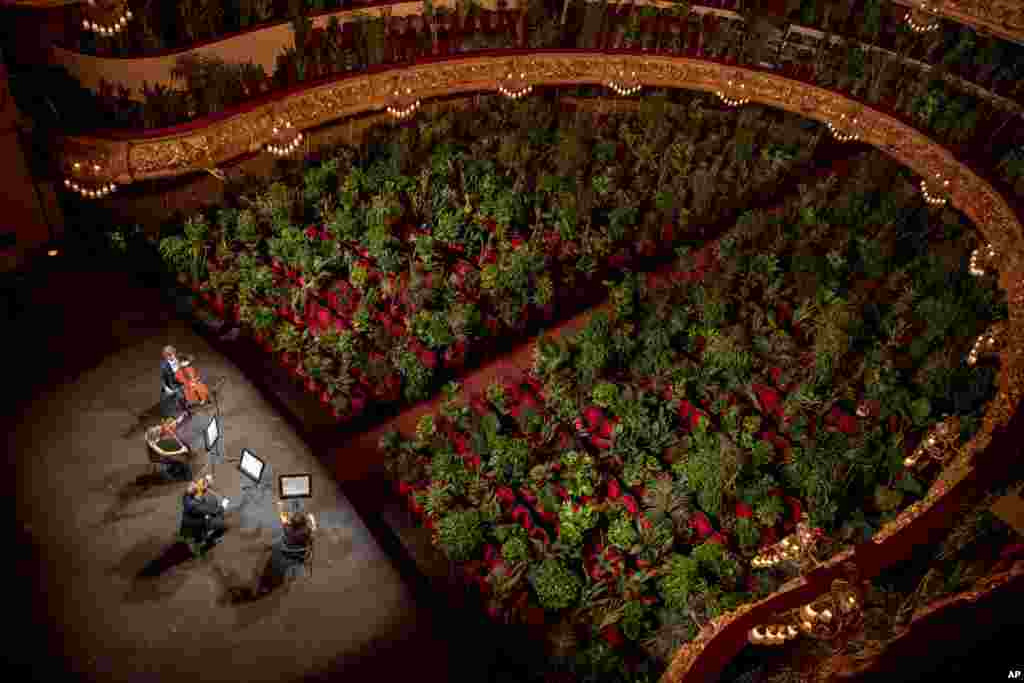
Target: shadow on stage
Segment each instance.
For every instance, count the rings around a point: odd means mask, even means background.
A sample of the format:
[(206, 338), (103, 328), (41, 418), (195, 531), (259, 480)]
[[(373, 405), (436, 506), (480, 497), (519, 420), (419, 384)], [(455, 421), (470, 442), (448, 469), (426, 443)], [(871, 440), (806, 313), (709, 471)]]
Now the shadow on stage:
[(290, 593), (293, 581), (286, 578), (275, 570), (272, 559), (268, 557), (267, 561), (262, 570), (254, 570), (249, 579), (244, 579), (240, 573), (217, 565), (212, 565), (212, 572), (219, 584), (220, 591), (217, 601), (219, 606), (237, 608), (235, 630), (242, 630), (254, 625), (279, 612), (286, 597)]
[[(166, 600), (174, 596), (183, 586), (189, 578), (190, 571), (171, 571), (182, 565), (187, 565), (194, 557), (192, 550), (187, 543), (181, 542), (168, 543), (166, 538), (152, 536), (135, 545), (108, 573), (122, 578), (130, 582), (130, 587), (124, 597), (125, 603), (134, 604)], [(198, 568), (198, 563), (190, 565), (190, 569)]]
[(183, 468), (181, 473), (171, 473), (160, 470), (154, 472), (147, 466), (142, 465), (120, 470), (105, 477), (101, 485), (93, 488), (93, 492), (114, 493), (115, 501), (104, 513), (100, 520), (91, 525), (93, 529), (106, 527), (127, 520), (138, 518), (153, 514), (155, 507), (147, 507), (140, 509), (132, 509), (138, 502), (160, 498), (174, 494), (183, 482), (188, 481), (188, 472)]

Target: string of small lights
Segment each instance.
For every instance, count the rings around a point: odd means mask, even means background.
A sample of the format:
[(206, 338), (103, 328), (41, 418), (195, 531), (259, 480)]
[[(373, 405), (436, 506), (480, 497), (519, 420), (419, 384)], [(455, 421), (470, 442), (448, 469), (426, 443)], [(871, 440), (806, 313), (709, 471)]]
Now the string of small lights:
[(848, 142), (860, 140), (860, 134), (846, 126), (856, 126), (860, 123), (857, 117), (848, 118), (846, 114), (840, 114), (840, 124), (843, 128), (837, 127), (831, 120), (826, 123), (828, 129), (833, 137), (840, 142)]
[(82, 197), (90, 199), (96, 199), (105, 197), (118, 189), (116, 184), (112, 182), (106, 182), (99, 184), (87, 182), (84, 178), (91, 172), (97, 174), (101, 171), (101, 166), (95, 163), (91, 164), (79, 162), (73, 162), (71, 169), (71, 177), (64, 179), (64, 187), (75, 192)]
[(91, 188), (86, 186), (83, 186), (69, 179), (65, 179), (64, 183), (66, 187), (76, 192), (83, 197), (92, 199), (104, 197), (117, 190), (116, 184), (112, 183), (105, 184), (97, 188), (95, 187)]
[[(937, 194), (932, 191), (925, 180), (921, 180), (920, 185), (925, 202), (933, 206), (943, 206), (948, 202), (948, 198)], [(948, 187), (950, 181), (946, 180), (943, 183), (943, 188)]]
[[(87, 0), (86, 18), (82, 22), (82, 28), (105, 37), (110, 37), (118, 34), (126, 28), (127, 24), (134, 16), (130, 9), (126, 8), (124, 12), (120, 12), (114, 5), (99, 5), (96, 0)], [(99, 14), (101, 18), (97, 19), (95, 14)]]
[[(715, 93), (722, 102), (731, 107), (735, 107), (742, 106), (750, 102), (750, 97), (728, 95), (724, 92), (720, 90)], [(741, 92), (745, 90), (745, 84), (742, 83), (734, 85), (734, 80), (727, 81), (727, 88), (730, 92), (739, 91)]]
[(985, 260), (986, 265), (992, 262), (995, 258), (997, 254), (995, 248), (990, 244), (983, 248), (976, 248), (972, 253), (970, 260), (969, 271), (972, 276), (979, 277), (984, 275), (986, 271), (983, 267), (979, 265), (979, 257)]
[(936, 30), (940, 27), (940, 22), (936, 16), (935, 10), (927, 0), (922, 0), (918, 8), (914, 8), (907, 12), (904, 19), (907, 24), (914, 33), (922, 34), (932, 32)]
[(518, 78), (515, 78), (513, 73), (510, 72), (505, 81), (498, 84), (498, 90), (502, 95), (511, 99), (516, 100), (531, 94), (534, 87), (526, 82), (525, 72), (521, 72)]
[(620, 71), (620, 76), (623, 76), (622, 80), (609, 80), (607, 86), (619, 96), (628, 97), (634, 95), (640, 91), (643, 87), (636, 77), (636, 71), (632, 71), (626, 78), (624, 71)]
[[(272, 133), (274, 140), (264, 146), (266, 150), (275, 155), (281, 157), (287, 156), (296, 151), (304, 140), (303, 132), (295, 130), (293, 124), (289, 121), (283, 121), (272, 129)], [(291, 140), (285, 141), (293, 132), (294, 136)]]
[(393, 100), (386, 108), (387, 112), (396, 119), (404, 120), (417, 112), (421, 105), (421, 99), (412, 98), (412, 89), (407, 87), (404, 96), (399, 89), (394, 90), (393, 95)]

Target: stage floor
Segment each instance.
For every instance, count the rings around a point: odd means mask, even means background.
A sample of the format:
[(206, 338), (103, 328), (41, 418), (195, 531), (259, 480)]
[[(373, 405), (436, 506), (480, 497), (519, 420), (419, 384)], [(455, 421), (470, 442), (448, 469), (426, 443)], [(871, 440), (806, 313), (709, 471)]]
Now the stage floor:
[[(6, 395), (10, 403), (3, 411), (15, 508), (16, 535), (12, 551), (19, 579), (10, 586), (19, 608), (8, 613), (22, 617), (7, 648), (28, 666), (27, 680), (155, 681), (160, 680), (229, 681), (359, 680), (371, 674), (379, 680), (452, 680), (459, 677), (447, 669), (451, 643), (408, 586), (337, 487), (331, 473), (236, 367), (179, 320), (157, 291), (141, 287), (124, 275), (58, 271), (25, 302), (26, 313), (9, 323), (7, 360), (34, 376)], [(158, 364), (165, 343), (196, 356), (196, 364), (208, 377), (227, 376), (220, 407), (229, 457), (245, 446), (270, 462), (275, 473), (313, 472), (315, 496), (308, 507), (315, 512), (333, 511), (341, 527), (322, 531), (312, 576), (260, 599), (248, 600), (231, 590), (252, 585), (269, 558), (270, 530), (243, 529), (238, 512), (227, 515), (228, 535), (206, 558), (181, 560), (171, 550), (185, 483), (164, 483), (151, 476), (142, 430), (157, 421)], [(232, 463), (215, 466), (215, 489), (236, 500), (241, 477)]]

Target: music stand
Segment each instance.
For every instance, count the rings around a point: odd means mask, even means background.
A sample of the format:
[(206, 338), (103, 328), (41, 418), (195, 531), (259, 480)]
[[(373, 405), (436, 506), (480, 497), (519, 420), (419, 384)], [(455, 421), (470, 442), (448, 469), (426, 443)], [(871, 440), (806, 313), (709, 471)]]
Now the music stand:
[(218, 416), (213, 416), (204, 431), (206, 449), (209, 451), (213, 450), (220, 438), (220, 428)]
[(239, 460), (239, 470), (254, 484), (259, 484), (266, 468), (266, 463), (258, 458), (248, 448), (241, 448), (241, 456)]
[(312, 496), (311, 485), (312, 478), (310, 474), (279, 475), (279, 498), (282, 500), (290, 500), (307, 499)]

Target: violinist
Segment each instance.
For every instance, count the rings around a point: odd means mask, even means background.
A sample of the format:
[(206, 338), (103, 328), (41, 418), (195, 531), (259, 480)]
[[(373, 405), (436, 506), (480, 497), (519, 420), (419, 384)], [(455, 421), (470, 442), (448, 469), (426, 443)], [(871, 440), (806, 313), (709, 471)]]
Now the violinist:
[(213, 478), (208, 475), (191, 483), (183, 498), (182, 533), (200, 543), (218, 540), (225, 532), (224, 514), (229, 504), (229, 500), (223, 497), (219, 502), (209, 486)]

